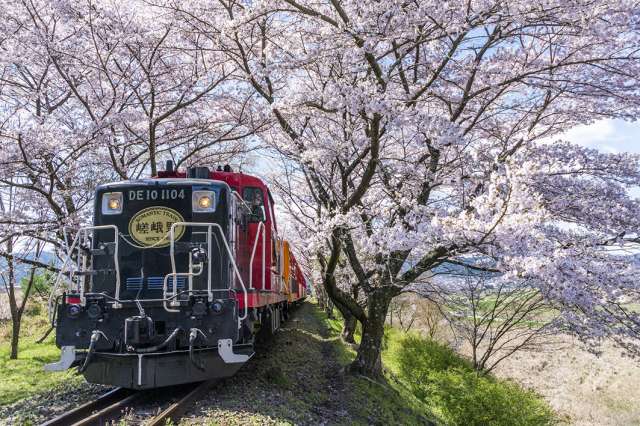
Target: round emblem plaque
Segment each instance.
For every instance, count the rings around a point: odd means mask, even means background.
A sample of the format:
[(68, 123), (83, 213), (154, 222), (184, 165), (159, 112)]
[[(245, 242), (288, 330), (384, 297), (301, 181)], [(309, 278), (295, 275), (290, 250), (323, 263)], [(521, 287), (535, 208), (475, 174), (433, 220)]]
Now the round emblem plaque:
[[(185, 221), (180, 213), (168, 207), (155, 206), (142, 209), (132, 217), (129, 223), (128, 230), (131, 237), (134, 241), (142, 246), (149, 247), (167, 247), (170, 243), (170, 238), (169, 234), (172, 224)], [(174, 241), (180, 240), (186, 230), (183, 226), (177, 226), (174, 231)]]

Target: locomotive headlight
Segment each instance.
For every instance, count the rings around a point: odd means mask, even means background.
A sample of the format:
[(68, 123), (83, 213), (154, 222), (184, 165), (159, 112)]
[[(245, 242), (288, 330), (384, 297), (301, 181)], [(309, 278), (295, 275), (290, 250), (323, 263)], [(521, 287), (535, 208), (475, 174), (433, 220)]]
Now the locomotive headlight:
[(212, 199), (206, 196), (203, 196), (198, 199), (198, 207), (204, 209), (208, 209), (212, 204)]
[(114, 198), (113, 198), (108, 201), (108, 208), (111, 210), (118, 210), (120, 207), (120, 202), (118, 199)]
[(122, 213), (123, 205), (123, 194), (120, 192), (112, 192), (103, 194), (102, 199), (102, 214), (107, 215), (113, 215)]
[(192, 196), (192, 208), (194, 212), (211, 212), (215, 211), (215, 193), (212, 191), (193, 191)]

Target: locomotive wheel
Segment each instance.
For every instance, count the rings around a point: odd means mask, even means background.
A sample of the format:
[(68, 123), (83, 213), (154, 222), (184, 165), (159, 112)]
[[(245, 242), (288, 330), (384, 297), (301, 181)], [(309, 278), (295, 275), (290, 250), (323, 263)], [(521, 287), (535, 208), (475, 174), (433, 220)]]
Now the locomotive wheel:
[(243, 322), (241, 330), (242, 343), (249, 343), (253, 344), (255, 340), (256, 334), (255, 329), (257, 324), (255, 320), (249, 318)]
[(273, 320), (272, 312), (266, 309), (261, 312), (260, 318), (260, 328), (256, 336), (256, 340), (261, 343), (264, 343), (270, 340), (274, 333)]

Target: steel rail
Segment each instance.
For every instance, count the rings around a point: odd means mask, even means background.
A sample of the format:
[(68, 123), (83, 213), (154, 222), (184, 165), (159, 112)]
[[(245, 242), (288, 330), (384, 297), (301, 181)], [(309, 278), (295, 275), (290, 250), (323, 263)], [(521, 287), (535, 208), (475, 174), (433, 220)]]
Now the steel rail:
[(60, 426), (75, 425), (73, 426), (85, 425), (100, 424), (102, 419), (107, 420), (108, 415), (113, 415), (116, 410), (121, 407), (125, 407), (134, 400), (139, 398), (142, 393), (128, 389), (122, 388), (115, 388), (93, 400), (60, 415), (42, 424), (41, 426)]
[[(99, 426), (106, 425), (122, 416), (125, 409), (129, 407), (133, 408), (143, 396), (147, 400), (151, 400), (154, 389), (147, 391), (138, 391), (122, 388), (115, 388), (97, 398), (45, 422), (40, 426)], [(211, 380), (198, 383), (194, 383), (195, 387), (189, 387), (189, 385), (179, 385), (173, 389), (178, 393), (179, 399), (168, 406), (157, 415), (145, 421), (144, 424), (150, 426), (164, 426), (168, 420), (178, 421), (187, 409), (214, 385), (219, 380)]]
[(84, 419), (71, 425), (76, 426), (88, 426), (109, 424), (109, 421), (116, 419), (120, 416), (123, 410), (129, 407), (145, 393), (138, 391), (121, 400), (117, 401), (111, 405), (90, 415)]
[(173, 403), (160, 413), (149, 421), (144, 424), (148, 426), (164, 426), (168, 420), (177, 421), (192, 404), (215, 384), (218, 380), (211, 380), (202, 382), (177, 401)]

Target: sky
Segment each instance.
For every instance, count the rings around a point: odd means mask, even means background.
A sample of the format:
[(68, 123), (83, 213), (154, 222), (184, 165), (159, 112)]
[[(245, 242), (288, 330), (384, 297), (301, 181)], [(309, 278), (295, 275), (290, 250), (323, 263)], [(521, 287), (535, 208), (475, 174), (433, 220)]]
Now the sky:
[(575, 127), (566, 132), (561, 138), (571, 142), (610, 153), (627, 152), (640, 153), (640, 122), (631, 123), (620, 120), (602, 120), (589, 125), (583, 125)]

